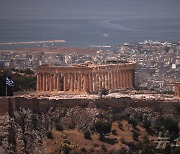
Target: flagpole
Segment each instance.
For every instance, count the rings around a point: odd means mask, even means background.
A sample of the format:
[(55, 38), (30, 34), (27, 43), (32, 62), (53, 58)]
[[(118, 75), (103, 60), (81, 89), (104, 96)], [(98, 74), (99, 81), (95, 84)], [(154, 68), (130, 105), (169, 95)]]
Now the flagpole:
[(7, 96), (7, 82), (6, 84), (6, 98)]
[(12, 87), (14, 86), (14, 84), (13, 80), (12, 80), (7, 77), (6, 78), (6, 98), (8, 95), (8, 88), (9, 86)]

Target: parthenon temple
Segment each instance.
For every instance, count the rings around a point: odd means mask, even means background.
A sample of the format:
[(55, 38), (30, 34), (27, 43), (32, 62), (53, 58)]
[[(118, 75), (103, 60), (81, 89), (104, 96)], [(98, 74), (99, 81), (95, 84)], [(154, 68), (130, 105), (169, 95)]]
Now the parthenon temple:
[(42, 65), (37, 67), (37, 92), (59, 92), (68, 93), (66, 92), (73, 93), (91, 93), (100, 91), (104, 89), (111, 90), (126, 88), (133, 88), (135, 85), (135, 63), (108, 63), (104, 64), (86, 64), (67, 66), (51, 66), (47, 64)]

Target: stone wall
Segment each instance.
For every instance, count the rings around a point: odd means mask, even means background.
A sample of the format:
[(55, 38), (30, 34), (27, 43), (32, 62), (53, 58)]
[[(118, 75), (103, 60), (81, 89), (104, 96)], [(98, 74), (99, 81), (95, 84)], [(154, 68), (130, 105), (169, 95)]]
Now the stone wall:
[(8, 99), (4, 97), (3, 97), (1, 98), (0, 99), (0, 115), (3, 115), (8, 113)]
[(30, 109), (35, 112), (45, 112), (51, 107), (57, 107), (55, 106), (64, 107), (72, 107), (79, 106), (85, 108), (86, 108), (93, 105), (93, 107), (106, 109), (111, 108), (115, 110), (120, 111), (126, 108), (127, 107), (149, 107), (153, 109), (155, 111), (157, 111), (163, 114), (173, 114), (179, 116), (180, 116), (180, 102), (167, 102), (155, 100), (135, 100), (128, 97), (116, 98), (109, 98), (93, 99), (95, 100), (89, 99), (63, 99), (57, 100), (41, 99), (33, 98), (29, 99), (21, 97), (7, 97), (9, 98), (2, 97), (4, 98), (0, 98), (0, 115), (4, 115), (8, 113), (11, 117), (14, 111), (19, 111), (20, 109), (21, 108)]

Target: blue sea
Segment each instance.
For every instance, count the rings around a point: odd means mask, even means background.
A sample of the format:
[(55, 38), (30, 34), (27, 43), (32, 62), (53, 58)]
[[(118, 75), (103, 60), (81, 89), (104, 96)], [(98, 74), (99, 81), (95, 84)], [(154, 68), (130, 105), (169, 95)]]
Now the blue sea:
[[(149, 39), (154, 40), (174, 42), (180, 42), (180, 0), (159, 0), (157, 1), (153, 0), (149, 1), (139, 0), (135, 1), (127, 0), (111, 0), (113, 1), (105, 0), (76, 0), (72, 1), (58, 0), (48, 1), (50, 0), (26, 1), (22, 0), (10, 1), (0, 0), (0, 42), (19, 42), (47, 40), (64, 40), (67, 42), (55, 44), (58, 46), (89, 47), (93, 45), (102, 46), (110, 45), (111, 46), (118, 45), (124, 43), (133, 43), (143, 41)], [(0, 49), (8, 49), (37, 46), (37, 45), (0, 45)]]

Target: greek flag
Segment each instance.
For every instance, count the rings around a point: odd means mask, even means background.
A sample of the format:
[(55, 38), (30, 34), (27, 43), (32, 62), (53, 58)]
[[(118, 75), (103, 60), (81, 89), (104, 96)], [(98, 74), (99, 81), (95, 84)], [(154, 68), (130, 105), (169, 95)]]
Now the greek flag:
[(6, 78), (6, 85), (10, 86), (14, 86), (14, 84), (13, 80), (12, 80), (7, 77)]

